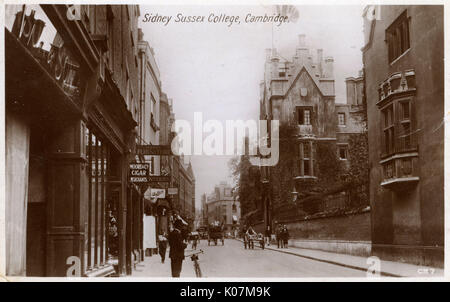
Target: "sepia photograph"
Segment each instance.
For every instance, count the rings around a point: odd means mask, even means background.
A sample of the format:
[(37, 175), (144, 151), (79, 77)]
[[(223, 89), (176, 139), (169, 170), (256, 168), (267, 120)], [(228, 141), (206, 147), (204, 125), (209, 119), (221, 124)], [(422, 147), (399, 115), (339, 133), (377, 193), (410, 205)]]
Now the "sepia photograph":
[[(23, 281), (58, 277), (62, 280), (167, 280), (351, 280), (364, 281), (401, 279), (442, 281), (449, 277), (445, 273), (445, 128), (449, 110), (445, 97), (445, 60), (444, 3), (412, 4), (377, 4), (354, 1), (350, 3), (267, 2), (182, 4), (140, 3), (65, 3), (5, 1), (3, 5), (2, 68), (3, 169), (0, 215), (0, 273), (2, 281)], [(218, 295), (188, 287), (180, 292), (180, 296)], [(260, 287), (245, 290), (246, 297), (271, 295)]]

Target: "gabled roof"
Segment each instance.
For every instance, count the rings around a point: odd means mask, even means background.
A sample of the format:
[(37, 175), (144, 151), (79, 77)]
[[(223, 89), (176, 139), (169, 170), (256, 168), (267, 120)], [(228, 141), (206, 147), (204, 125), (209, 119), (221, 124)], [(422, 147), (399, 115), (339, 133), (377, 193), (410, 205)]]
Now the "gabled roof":
[[(324, 91), (323, 90), (321, 86), (320, 81), (313, 73), (311, 69), (308, 65), (302, 64), (298, 66), (294, 73), (296, 75), (292, 77), (288, 80), (289, 85), (284, 93), (284, 97), (286, 95), (294, 85), (297, 80), (300, 76), (304, 69), (312, 80), (318, 90), (321, 94), (323, 96), (334, 96), (334, 94), (329, 94)], [(334, 80), (331, 78), (322, 78), (325, 80)]]

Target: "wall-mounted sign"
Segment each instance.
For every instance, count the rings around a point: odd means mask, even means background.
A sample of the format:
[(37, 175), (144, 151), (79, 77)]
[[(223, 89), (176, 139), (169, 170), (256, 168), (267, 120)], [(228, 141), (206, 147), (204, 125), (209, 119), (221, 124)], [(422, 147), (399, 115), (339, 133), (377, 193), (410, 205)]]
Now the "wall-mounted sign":
[(145, 183), (149, 182), (149, 175), (150, 165), (147, 163), (131, 163), (129, 167), (130, 168), (129, 172), (130, 178), (130, 182), (135, 183)]
[(165, 198), (165, 189), (156, 188), (152, 188), (151, 191), (151, 197), (152, 199)]
[(171, 146), (169, 145), (137, 145), (136, 148), (138, 154), (147, 155), (173, 155), (172, 153)]
[(153, 175), (148, 177), (150, 179), (147, 181), (152, 182), (170, 182), (170, 176), (155, 176)]
[(168, 188), (168, 195), (174, 195), (178, 194), (178, 188)]

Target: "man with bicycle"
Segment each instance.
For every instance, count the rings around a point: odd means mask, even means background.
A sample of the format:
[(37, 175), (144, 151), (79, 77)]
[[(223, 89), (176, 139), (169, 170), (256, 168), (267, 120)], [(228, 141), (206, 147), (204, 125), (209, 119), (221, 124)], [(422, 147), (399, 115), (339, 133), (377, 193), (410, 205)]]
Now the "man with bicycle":
[(187, 246), (184, 242), (184, 237), (183, 239), (182, 231), (183, 223), (181, 219), (176, 219), (173, 224), (173, 228), (169, 234), (168, 239), (169, 244), (170, 248), (169, 257), (171, 260), (171, 265), (172, 277), (180, 277), (182, 267), (182, 263), (185, 257), (184, 255), (184, 251)]

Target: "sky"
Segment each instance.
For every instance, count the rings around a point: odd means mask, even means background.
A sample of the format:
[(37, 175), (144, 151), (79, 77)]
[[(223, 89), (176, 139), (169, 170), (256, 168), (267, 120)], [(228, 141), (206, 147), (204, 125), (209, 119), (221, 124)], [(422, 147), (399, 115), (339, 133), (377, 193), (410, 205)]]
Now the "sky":
[[(298, 34), (305, 34), (307, 44), (314, 50), (321, 47), (325, 56), (333, 56), (336, 93), (336, 103), (345, 102), (345, 77), (358, 76), (358, 71), (362, 69), (363, 23), (362, 14), (363, 6), (295, 6), (299, 13), (299, 17), (296, 23), (284, 23), (279, 26), (268, 23), (245, 23), (244, 19), (247, 14), (258, 15), (272, 15), (275, 10), (273, 6), (167, 6), (140, 6), (141, 15), (139, 25), (144, 33), (144, 38), (154, 50), (157, 63), (161, 74), (162, 89), (172, 101), (176, 119), (181, 119), (193, 122), (194, 112), (202, 112), (203, 121), (212, 119), (221, 121), (225, 124), (225, 120), (242, 120), (257, 119), (259, 115), (259, 84), (264, 75), (265, 49), (274, 47), (285, 59), (291, 59), (298, 43)], [(195, 155), (190, 157), (196, 181), (196, 204), (199, 208), (201, 194), (211, 192), (220, 181), (227, 181), (231, 183), (230, 172), (227, 163), (231, 156), (205, 156)], [(228, 26), (228, 23), (210, 23), (206, 20), (211, 13), (218, 15), (239, 16), (241, 23)], [(180, 12), (184, 16), (206, 16), (205, 22), (195, 23), (177, 23), (173, 21)], [(172, 20), (166, 25), (161, 22), (142, 22), (146, 15), (172, 16)]]

